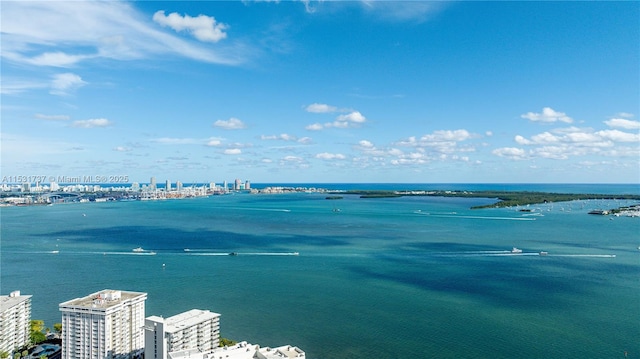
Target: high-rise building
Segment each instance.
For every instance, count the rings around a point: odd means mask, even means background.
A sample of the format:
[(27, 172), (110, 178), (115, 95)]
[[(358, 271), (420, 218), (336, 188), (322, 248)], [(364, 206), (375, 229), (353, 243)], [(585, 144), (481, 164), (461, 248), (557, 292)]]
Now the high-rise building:
[(62, 313), (62, 359), (111, 359), (130, 358), (140, 355), (144, 350), (144, 330), (146, 293), (112, 290), (103, 290), (82, 298), (78, 298), (59, 304), (59, 308)]
[(236, 179), (234, 183), (234, 188), (232, 189), (236, 190), (240, 190), (241, 188), (241, 181), (240, 179)]
[(31, 295), (21, 295), (19, 291), (14, 291), (8, 295), (0, 296), (0, 352), (5, 352), (9, 353), (29, 343), (30, 337), (31, 303)]
[(249, 190), (251, 189), (250, 182), (251, 181), (247, 180), (246, 179), (244, 188), (245, 190)]
[(150, 179), (149, 188), (151, 190), (155, 190), (157, 187), (156, 179), (155, 177), (151, 177)]
[(166, 180), (165, 185), (165, 191), (167, 192), (171, 191), (171, 182), (170, 180)]
[(183, 187), (183, 185), (181, 181), (176, 181), (176, 189), (178, 192), (182, 191)]
[(219, 343), (220, 314), (203, 310), (194, 309), (165, 319), (157, 316), (151, 316), (145, 319), (145, 359), (167, 359), (169, 353), (182, 350), (197, 349), (202, 352), (211, 350), (218, 347)]

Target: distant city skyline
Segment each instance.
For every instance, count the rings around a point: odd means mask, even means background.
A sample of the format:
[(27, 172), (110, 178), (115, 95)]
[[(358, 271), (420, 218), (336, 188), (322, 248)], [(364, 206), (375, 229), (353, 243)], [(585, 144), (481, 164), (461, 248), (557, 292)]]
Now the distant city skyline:
[(128, 178), (121, 184), (148, 183), (153, 174), (161, 182), (201, 183), (246, 180), (261, 183), (640, 183), (640, 2), (554, 2), (228, 1), (110, 2), (81, 1), (59, 2), (8, 1), (2, 3), (1, 92), (1, 176), (83, 177)]

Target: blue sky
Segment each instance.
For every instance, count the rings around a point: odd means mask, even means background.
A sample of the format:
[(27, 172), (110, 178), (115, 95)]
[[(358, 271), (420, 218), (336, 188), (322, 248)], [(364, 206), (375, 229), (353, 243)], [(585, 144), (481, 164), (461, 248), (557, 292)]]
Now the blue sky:
[(640, 183), (640, 2), (497, 2), (269, 1), (59, 2), (2, 1), (1, 104), (2, 176), (129, 176), (131, 181), (148, 182), (150, 177), (188, 183), (239, 179), (255, 182), (407, 182), (414, 183), (459, 182)]

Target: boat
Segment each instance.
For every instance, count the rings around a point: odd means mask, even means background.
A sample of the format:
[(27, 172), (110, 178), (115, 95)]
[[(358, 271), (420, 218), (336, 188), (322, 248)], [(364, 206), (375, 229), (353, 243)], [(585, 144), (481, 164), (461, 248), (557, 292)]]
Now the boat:
[(544, 251), (542, 251), (538, 254), (541, 256), (545, 256), (548, 255), (548, 252)]
[(59, 252), (59, 250), (54, 250), (49, 253), (55, 254), (58, 254)]
[(511, 251), (511, 253), (517, 253), (515, 254), (522, 253), (522, 250), (515, 247), (513, 247)]
[(184, 248), (184, 252), (190, 252), (191, 250), (192, 249), (186, 248)]
[(236, 252), (230, 252), (229, 255), (232, 256), (236, 256), (239, 254)]
[(134, 248), (133, 251), (134, 252), (138, 252), (136, 253), (143, 252), (144, 252), (144, 249), (141, 247), (136, 247), (138, 248)]

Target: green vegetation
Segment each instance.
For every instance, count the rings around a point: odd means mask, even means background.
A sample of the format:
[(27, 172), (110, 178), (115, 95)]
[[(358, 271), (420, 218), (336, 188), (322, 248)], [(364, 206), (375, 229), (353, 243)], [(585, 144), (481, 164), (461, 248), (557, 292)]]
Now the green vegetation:
[(62, 323), (55, 323), (53, 326), (55, 332), (59, 334), (62, 333)]
[(0, 359), (6, 359), (11, 355), (8, 352), (4, 351), (0, 351)]
[(44, 321), (40, 320), (31, 320), (30, 323), (30, 338), (31, 344), (35, 345), (45, 341), (46, 340), (46, 336), (43, 332), (44, 326)]
[(359, 194), (361, 198), (382, 198), (397, 197), (401, 197), (402, 195), (395, 191), (377, 190), (352, 190), (344, 192), (347, 194)]
[(219, 345), (221, 347), (228, 346), (232, 346), (236, 344), (237, 344), (237, 342), (233, 340), (221, 337), (220, 336)]
[(629, 194), (623, 195), (599, 194), (571, 194), (540, 192), (516, 191), (512, 192), (506, 191), (422, 191), (395, 191), (373, 190), (352, 190), (344, 193), (351, 194), (360, 194), (360, 198), (380, 198), (410, 196), (428, 196), (451, 197), (480, 198), (495, 198), (497, 202), (490, 204), (470, 207), (473, 209), (495, 208), (527, 205), (554, 202), (562, 202), (580, 200), (596, 199), (619, 200), (640, 200), (640, 195), (633, 195)]

